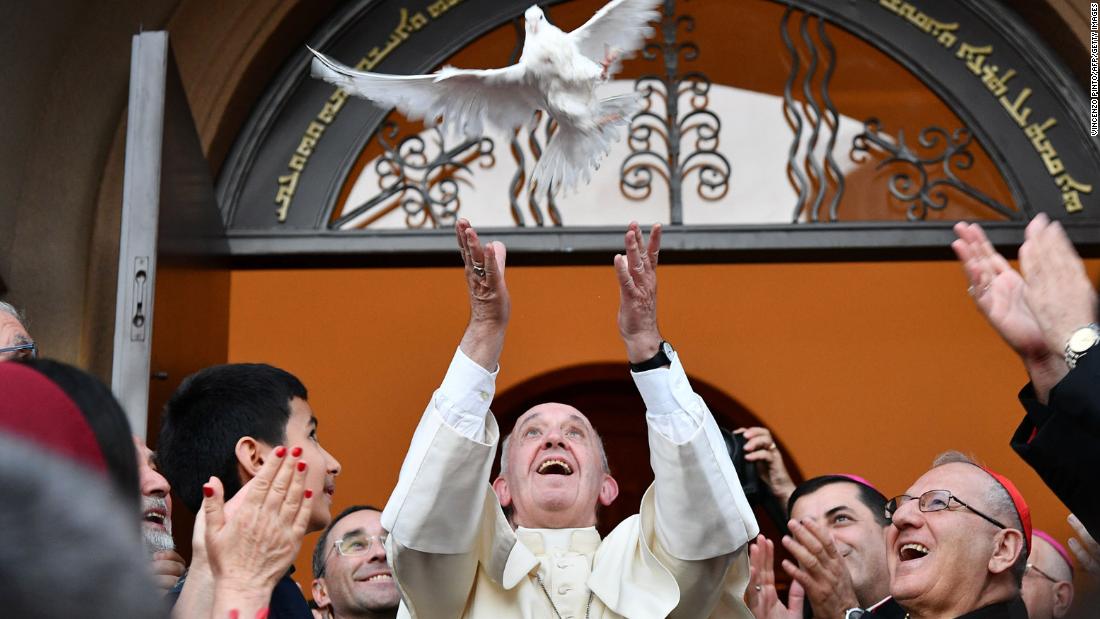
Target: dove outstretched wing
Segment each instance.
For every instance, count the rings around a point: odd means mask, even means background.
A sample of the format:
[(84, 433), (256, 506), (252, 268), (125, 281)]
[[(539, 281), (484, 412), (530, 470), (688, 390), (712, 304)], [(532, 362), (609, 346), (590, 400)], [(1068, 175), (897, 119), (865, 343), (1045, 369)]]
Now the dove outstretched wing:
[(654, 33), (649, 23), (660, 18), (658, 7), (664, 2), (660, 0), (611, 0), (583, 25), (569, 34), (583, 55), (595, 62), (600, 62), (605, 59), (609, 49), (624, 58), (629, 57), (642, 48), (646, 40)]
[(508, 131), (529, 123), (537, 106), (537, 91), (527, 83), (525, 67), (518, 64), (496, 69), (469, 70), (446, 67), (434, 74), (401, 76), (358, 71), (310, 48), (315, 57), (312, 63), (312, 75), (384, 107), (395, 107), (410, 120), (422, 120), (432, 126), (441, 118), (446, 127), (468, 137), (484, 136), (486, 127), (495, 127)]

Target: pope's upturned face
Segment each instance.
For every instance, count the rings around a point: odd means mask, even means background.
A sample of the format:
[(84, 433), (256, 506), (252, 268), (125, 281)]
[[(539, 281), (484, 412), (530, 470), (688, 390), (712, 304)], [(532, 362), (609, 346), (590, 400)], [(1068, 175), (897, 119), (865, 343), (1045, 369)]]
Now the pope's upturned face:
[(494, 485), (502, 504), (514, 507), (514, 520), (517, 525), (535, 528), (590, 527), (595, 524), (597, 503), (609, 504), (618, 492), (615, 482), (606, 471), (596, 432), (586, 417), (573, 407), (549, 402), (530, 409), (518, 420), (509, 440), (508, 460), (505, 473)]

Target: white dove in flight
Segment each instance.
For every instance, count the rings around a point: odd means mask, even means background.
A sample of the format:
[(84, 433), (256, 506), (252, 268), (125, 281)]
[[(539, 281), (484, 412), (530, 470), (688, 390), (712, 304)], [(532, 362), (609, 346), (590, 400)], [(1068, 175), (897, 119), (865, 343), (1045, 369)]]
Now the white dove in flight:
[(535, 4), (525, 11), (525, 42), (518, 64), (496, 69), (469, 70), (446, 67), (434, 74), (405, 76), (357, 71), (313, 50), (312, 75), (384, 107), (397, 107), (408, 119), (432, 125), (441, 117), (445, 126), (470, 138), (481, 137), (489, 124), (509, 133), (532, 122), (535, 110), (545, 110), (557, 123), (557, 129), (532, 172), (530, 187), (549, 187), (554, 193), (573, 190), (580, 182), (587, 183), (621, 131), (643, 104), (639, 92), (600, 99), (595, 91), (617, 67), (619, 59), (634, 54), (654, 32), (648, 24), (661, 16), (657, 9), (663, 0), (612, 0), (579, 28), (567, 34), (547, 21), (542, 10)]

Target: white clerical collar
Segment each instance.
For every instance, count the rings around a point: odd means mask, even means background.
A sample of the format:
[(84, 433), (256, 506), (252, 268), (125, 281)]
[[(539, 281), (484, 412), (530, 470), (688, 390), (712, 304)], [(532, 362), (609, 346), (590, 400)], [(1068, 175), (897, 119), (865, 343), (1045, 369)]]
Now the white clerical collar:
[(516, 530), (517, 537), (536, 554), (543, 554), (555, 550), (562, 552), (571, 551), (585, 554), (593, 552), (599, 546), (600, 538), (599, 534), (594, 527), (556, 529), (528, 528), (520, 526)]

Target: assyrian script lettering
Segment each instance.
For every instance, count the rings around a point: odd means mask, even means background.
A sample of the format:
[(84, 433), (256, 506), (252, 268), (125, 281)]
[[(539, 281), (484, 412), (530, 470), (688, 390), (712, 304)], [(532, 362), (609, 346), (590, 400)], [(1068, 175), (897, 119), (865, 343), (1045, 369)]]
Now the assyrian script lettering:
[[(955, 48), (955, 42), (959, 43), (955, 51), (955, 57), (965, 64), (968, 70), (975, 75), (1026, 135), (1040, 158), (1047, 172), (1061, 191), (1064, 209), (1070, 213), (1083, 210), (1081, 195), (1092, 193), (1092, 186), (1075, 180), (1065, 171), (1065, 165), (1048, 134), (1056, 126), (1057, 120), (1052, 116), (1041, 122), (1030, 122), (1034, 109), (1026, 105), (1034, 91), (1025, 85), (1014, 95), (1009, 93), (1009, 82), (1019, 74), (1015, 69), (992, 63), (995, 48), (990, 44), (980, 45), (958, 40), (957, 35), (959, 27), (958, 23), (945, 23), (938, 21), (919, 10), (911, 3), (900, 0), (871, 0), (902, 18), (935, 39), (940, 45), (949, 50)], [(1042, 118), (1040, 113), (1035, 115)]]

